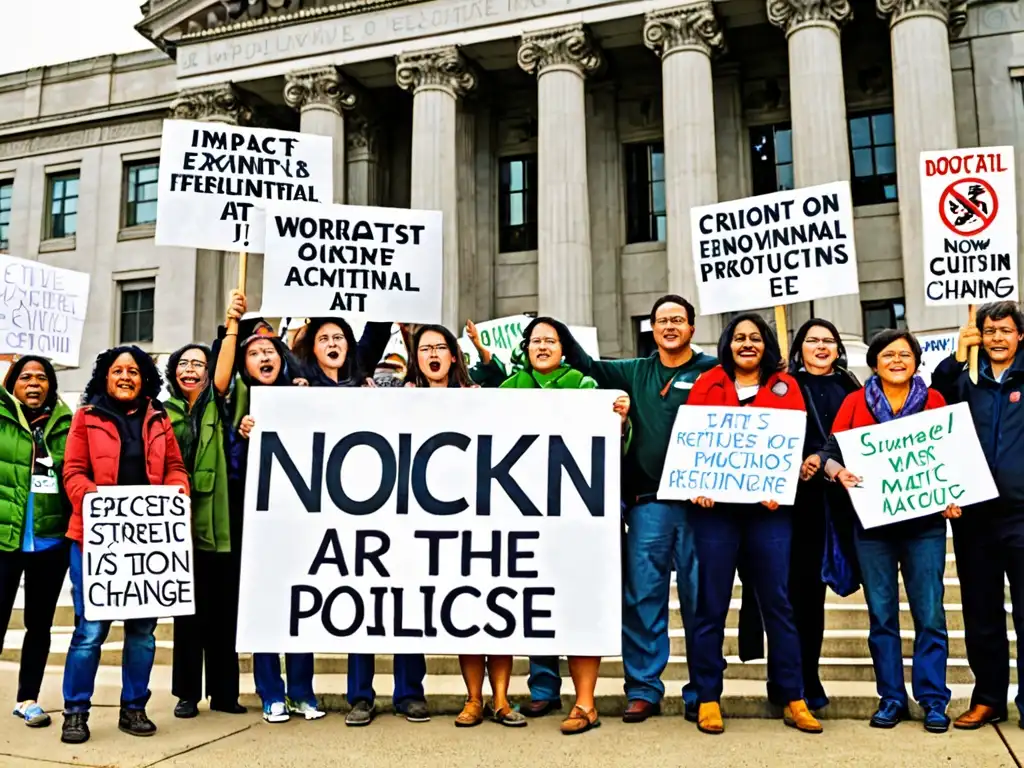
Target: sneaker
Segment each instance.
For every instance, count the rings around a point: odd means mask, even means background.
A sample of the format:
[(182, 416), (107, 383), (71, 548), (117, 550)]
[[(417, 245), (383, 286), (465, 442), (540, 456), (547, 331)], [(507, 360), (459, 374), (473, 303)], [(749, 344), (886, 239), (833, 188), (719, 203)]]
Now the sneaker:
[(286, 699), (286, 707), (289, 714), (302, 714), (307, 721), (316, 720), (325, 717), (326, 712), (318, 709), (317, 703), (300, 702), (296, 702), (290, 699)]
[(183, 699), (179, 701), (174, 710), (174, 717), (181, 719), (189, 719), (197, 717), (199, 712), (197, 703)]
[(157, 726), (148, 718), (144, 709), (129, 709), (121, 707), (118, 728), (123, 732), (135, 736), (146, 737), (154, 735), (157, 730)]
[(346, 716), (345, 723), (348, 726), (365, 726), (370, 724), (374, 718), (376, 713), (374, 704), (364, 701), (357, 701)]
[(64, 713), (64, 719), (62, 729), (61, 742), (71, 744), (80, 744), (89, 740), (90, 736), (90, 731), (88, 726), (89, 712), (73, 712), (71, 713)]
[(396, 710), (396, 714), (404, 715), (408, 722), (418, 723), (429, 722), (431, 718), (429, 712), (426, 702), (421, 700), (409, 700), (402, 709)]
[(22, 718), (27, 726), (35, 728), (48, 726), (51, 722), (51, 718), (36, 701), (26, 706), (19, 703), (11, 713), (16, 717)]
[(269, 723), (283, 723), (289, 721), (289, 715), (285, 703), (278, 701), (273, 702), (265, 702), (263, 705), (263, 719)]

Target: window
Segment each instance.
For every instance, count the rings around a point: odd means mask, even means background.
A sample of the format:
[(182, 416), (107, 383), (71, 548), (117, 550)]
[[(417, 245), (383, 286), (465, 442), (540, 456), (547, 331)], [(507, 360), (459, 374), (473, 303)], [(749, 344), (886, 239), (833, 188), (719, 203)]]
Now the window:
[(150, 281), (133, 283), (125, 283), (121, 285), (120, 296), (120, 307), (119, 344), (153, 342), (155, 285)]
[(887, 111), (851, 117), (849, 122), (852, 180), (852, 196), (854, 205), (867, 205), (897, 201), (895, 141), (893, 111)]
[(9, 231), (11, 218), (13, 191), (13, 181), (0, 182), (0, 251), (6, 251), (9, 247)]
[(627, 243), (657, 242), (666, 240), (666, 221), (664, 150), (663, 143), (626, 144), (627, 222)]
[(535, 154), (522, 156), (501, 158), (499, 164), (499, 252), (510, 252), (534, 250), (537, 246), (537, 159)]
[(155, 223), (158, 180), (158, 163), (149, 161), (126, 165), (126, 181), (124, 221), (126, 227), (130, 227)]
[(758, 195), (794, 189), (794, 179), (792, 145), (792, 130), (789, 123), (772, 125), (758, 126), (750, 129), (750, 139), (752, 163), (753, 194)]
[(48, 192), (50, 216), (48, 222), (47, 239), (53, 239), (74, 236), (77, 230), (77, 207), (79, 180), (79, 173), (77, 171), (70, 173), (57, 174), (49, 177), (49, 187)]
[(905, 316), (905, 304), (903, 298), (862, 302), (864, 337), (865, 343), (869, 343), (872, 338), (880, 331), (890, 329), (905, 330), (907, 326)]

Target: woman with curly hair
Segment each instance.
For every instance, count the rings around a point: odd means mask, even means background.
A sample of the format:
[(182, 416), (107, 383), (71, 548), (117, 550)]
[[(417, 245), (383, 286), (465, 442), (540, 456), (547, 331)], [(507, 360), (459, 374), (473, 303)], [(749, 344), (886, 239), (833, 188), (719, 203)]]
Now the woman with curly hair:
[[(162, 379), (152, 359), (137, 346), (119, 346), (99, 354), (82, 399), (82, 407), (74, 414), (66, 446), (63, 480), (73, 509), (67, 536), (72, 541), (70, 569), (76, 624), (66, 659), (63, 689), (65, 703), (62, 742), (82, 743), (89, 739), (88, 717), (102, 648), (112, 621), (87, 621), (84, 610), (82, 552), (83, 533), (82, 508), (84, 497), (103, 486), (169, 485), (179, 487), (184, 494), (189, 492), (188, 475), (167, 413), (158, 399)], [(119, 729), (134, 736), (151, 736), (157, 726), (147, 717), (145, 707), (150, 696), (149, 681), (154, 659), (156, 618), (125, 620), (122, 662), (122, 689)]]

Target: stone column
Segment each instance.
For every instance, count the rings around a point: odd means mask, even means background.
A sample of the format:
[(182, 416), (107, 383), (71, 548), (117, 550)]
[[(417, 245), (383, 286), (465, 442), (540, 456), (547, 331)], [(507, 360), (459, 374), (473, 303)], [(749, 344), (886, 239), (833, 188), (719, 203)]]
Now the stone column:
[(379, 161), (380, 128), (369, 116), (359, 115), (349, 120), (347, 139), (347, 171), (348, 175), (347, 200), (350, 204), (361, 205), (382, 205)]
[(398, 55), (396, 77), (399, 87), (413, 92), (413, 120), (411, 186), (411, 208), (439, 210), (443, 213), (443, 273), (442, 322), (456, 333), (461, 328), (459, 314), (460, 251), (459, 246), (457, 147), (457, 100), (475, 88), (478, 79), (475, 71), (454, 46)]
[(957, 148), (958, 144), (949, 44), (949, 37), (958, 33), (966, 20), (965, 3), (954, 0), (876, 0), (879, 16), (891, 16), (890, 39), (891, 43), (897, 171), (903, 270), (904, 293), (908, 327), (918, 332), (956, 328), (966, 320), (966, 310), (955, 307), (926, 307), (924, 300), (924, 272), (919, 167), (921, 151)]
[[(711, 56), (725, 49), (724, 39), (710, 2), (706, 0), (676, 8), (646, 13), (643, 31), (645, 44), (662, 58), (664, 146), (666, 186), (668, 292), (677, 293), (697, 304), (697, 282), (692, 253), (690, 208), (718, 202), (718, 183), (714, 101)], [(708, 329), (704, 320), (697, 324), (700, 339), (717, 338), (718, 323), (708, 317), (715, 327)]]
[(305, 70), (287, 74), (284, 90), (284, 98), (287, 105), (300, 111), (300, 132), (331, 137), (333, 141), (333, 169), (334, 203), (346, 202), (346, 140), (344, 111), (353, 110), (360, 98), (354, 86), (345, 79), (335, 66)]
[(590, 218), (587, 173), (584, 79), (602, 66), (602, 56), (581, 24), (524, 35), (518, 51), (518, 63), (525, 71), (538, 77), (539, 126), (538, 139), (538, 311), (558, 318), (568, 324), (593, 326), (593, 309)]

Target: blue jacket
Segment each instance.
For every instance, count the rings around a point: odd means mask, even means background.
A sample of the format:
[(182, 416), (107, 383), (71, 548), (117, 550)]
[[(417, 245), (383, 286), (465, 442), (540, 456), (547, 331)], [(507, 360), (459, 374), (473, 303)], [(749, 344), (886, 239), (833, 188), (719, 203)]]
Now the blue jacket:
[(964, 402), (968, 403), (981, 445), (1002, 499), (1010, 504), (1024, 506), (1024, 350), (1020, 350), (1011, 367), (1005, 371), (1000, 383), (992, 377), (991, 365), (983, 351), (979, 363), (979, 373), (977, 385), (970, 381), (967, 364), (957, 362), (953, 356), (942, 361), (933, 373), (932, 387), (940, 392), (949, 404)]

